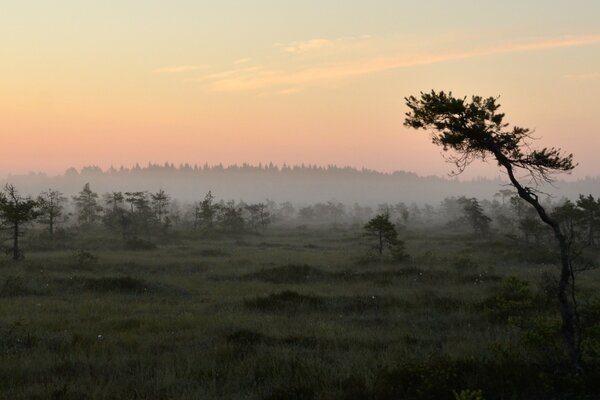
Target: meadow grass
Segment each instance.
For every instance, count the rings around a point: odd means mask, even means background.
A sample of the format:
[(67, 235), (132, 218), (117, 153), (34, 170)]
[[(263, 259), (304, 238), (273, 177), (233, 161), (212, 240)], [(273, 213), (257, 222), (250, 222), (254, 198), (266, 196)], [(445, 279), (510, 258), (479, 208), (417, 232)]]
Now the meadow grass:
[[(600, 341), (599, 329), (591, 327), (587, 342), (589, 374), (582, 379), (562, 372), (565, 368), (557, 307), (546, 282), (558, 271), (547, 252), (518, 244), (505, 238), (484, 239), (442, 232), (404, 232), (409, 260), (398, 263), (368, 258), (359, 231), (348, 229), (273, 229), (264, 234), (212, 235), (175, 233), (167, 240), (156, 240), (157, 249), (128, 250), (115, 239), (99, 234), (60, 245), (56, 251), (40, 248), (27, 251), (26, 259), (16, 263), (4, 258), (0, 263), (0, 397), (7, 399), (452, 399), (480, 392), (485, 399), (597, 398), (599, 374), (594, 356)], [(600, 286), (600, 274), (592, 270), (579, 280), (583, 302), (593, 304), (594, 293)]]

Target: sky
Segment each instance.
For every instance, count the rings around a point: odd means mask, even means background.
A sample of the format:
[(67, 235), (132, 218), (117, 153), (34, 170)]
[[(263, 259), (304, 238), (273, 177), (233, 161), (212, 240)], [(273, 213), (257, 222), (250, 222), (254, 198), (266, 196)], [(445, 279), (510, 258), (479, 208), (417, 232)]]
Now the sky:
[[(534, 129), (540, 146), (558, 146), (573, 154), (579, 164), (573, 178), (599, 175), (600, 128), (596, 119), (600, 109), (600, 2), (596, 0), (561, 2), (522, 0), (491, 1), (313, 0), (193, 1), (121, 0), (36, 0), (27, 1), (0, 1), (0, 175), (40, 171), (52, 174), (88, 165), (103, 167), (152, 163), (228, 164), (241, 163), (333, 164), (386, 171), (405, 170), (424, 175), (444, 175), (451, 170), (426, 133), (404, 128), (405, 97), (434, 89), (450, 91), (459, 96), (498, 96), (509, 123)], [(496, 176), (497, 166), (474, 164), (464, 177)]]

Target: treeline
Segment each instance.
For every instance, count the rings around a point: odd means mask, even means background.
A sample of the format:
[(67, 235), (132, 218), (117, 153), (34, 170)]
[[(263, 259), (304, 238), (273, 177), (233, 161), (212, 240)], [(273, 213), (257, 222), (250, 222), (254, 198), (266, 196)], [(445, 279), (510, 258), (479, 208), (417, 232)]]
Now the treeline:
[[(485, 179), (462, 181), (433, 176), (422, 177), (410, 172), (399, 171), (390, 173), (348, 167), (307, 165), (290, 166), (286, 165), (278, 166), (273, 164), (255, 165), (246, 164), (225, 166), (221, 165), (197, 165), (185, 164), (177, 166), (171, 163), (140, 166), (103, 169), (96, 166), (86, 167), (79, 170), (71, 168), (62, 174), (52, 176), (39, 173), (9, 176), (1, 185), (8, 182), (17, 186), (21, 192), (34, 195), (49, 187), (68, 193), (75, 193), (87, 182), (92, 182), (95, 189), (101, 193), (108, 191), (129, 191), (132, 187), (153, 192), (162, 188), (180, 201), (190, 202), (202, 197), (210, 190), (225, 198), (243, 199), (250, 202), (259, 202), (267, 198), (280, 202), (291, 200), (296, 205), (308, 203), (326, 202), (331, 199), (339, 199), (348, 204), (358, 203), (373, 206), (386, 201), (397, 201), (437, 204), (446, 197), (464, 195), (481, 199), (490, 199), (504, 185), (500, 179)], [(584, 180), (569, 182), (557, 182), (560, 191), (552, 187), (540, 188), (548, 194), (573, 198), (580, 193), (590, 193), (600, 196), (600, 180), (590, 178)]]
[[(446, 198), (437, 206), (427, 204), (383, 203), (374, 208), (356, 203), (350, 205), (337, 201), (320, 202), (296, 207), (292, 202), (277, 202), (267, 199), (261, 202), (249, 203), (242, 201), (216, 199), (211, 191), (196, 202), (180, 202), (162, 189), (155, 192), (143, 191), (120, 191), (98, 194), (87, 182), (76, 195), (68, 197), (58, 190), (50, 189), (41, 192), (36, 198), (21, 195), (15, 186), (7, 184), (0, 194), (0, 219), (6, 252), (16, 259), (23, 257), (20, 241), (27, 227), (32, 229), (39, 237), (54, 240), (90, 232), (103, 231), (115, 235), (132, 247), (152, 246), (152, 241), (167, 237), (175, 231), (185, 231), (193, 234), (255, 232), (263, 232), (272, 225), (293, 227), (322, 226), (337, 228), (361, 228), (375, 216), (384, 215), (399, 231), (405, 229), (435, 229), (484, 237), (502, 235), (529, 243), (540, 244), (550, 239), (552, 232), (540, 223), (533, 210), (511, 190), (505, 189), (498, 192), (492, 201), (462, 196)], [(565, 232), (574, 240), (590, 245), (600, 243), (600, 200), (593, 197), (580, 195), (576, 202), (564, 199), (554, 202), (548, 198), (545, 205), (561, 223)]]
[(171, 174), (171, 173), (190, 174), (217, 173), (236, 173), (236, 172), (281, 174), (292, 173), (296, 174), (301, 173), (307, 174), (324, 173), (332, 174), (390, 176), (398, 175), (418, 178), (417, 174), (403, 171), (397, 171), (390, 173), (382, 172), (366, 168), (356, 168), (348, 166), (343, 167), (332, 164), (324, 166), (315, 164), (288, 165), (285, 163), (280, 166), (272, 163), (252, 165), (247, 163), (226, 165), (220, 164), (210, 165), (206, 163), (202, 165), (185, 163), (178, 165), (169, 162), (162, 164), (150, 163), (144, 166), (137, 164), (131, 167), (121, 166), (117, 168), (112, 166), (105, 170), (97, 166), (88, 166), (84, 167), (79, 171), (74, 168), (70, 168), (65, 171), (65, 176), (75, 176), (79, 175), (88, 177), (106, 175), (154, 175), (162, 173)]

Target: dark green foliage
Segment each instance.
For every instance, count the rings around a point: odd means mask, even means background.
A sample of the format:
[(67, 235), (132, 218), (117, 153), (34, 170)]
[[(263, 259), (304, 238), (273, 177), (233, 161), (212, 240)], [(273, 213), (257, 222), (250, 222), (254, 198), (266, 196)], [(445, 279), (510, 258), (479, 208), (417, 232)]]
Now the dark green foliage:
[(382, 256), (386, 249), (389, 251), (393, 259), (400, 262), (408, 257), (404, 250), (404, 243), (398, 239), (398, 235), (394, 224), (390, 221), (388, 212), (377, 215), (364, 226), (364, 235), (373, 242), (373, 246), (376, 250), (379, 256)]
[(475, 233), (479, 235), (485, 236), (489, 235), (491, 219), (483, 213), (483, 210), (479, 203), (477, 199), (473, 198), (469, 199), (463, 197), (459, 200), (462, 203), (465, 214), (465, 218)]
[(80, 269), (88, 268), (94, 266), (98, 261), (98, 257), (89, 252), (85, 250), (79, 250), (74, 252), (73, 257), (76, 266)]
[(217, 207), (213, 204), (214, 198), (210, 190), (206, 195), (203, 201), (196, 205), (195, 209), (194, 218), (194, 229), (203, 228), (201, 229), (209, 230), (213, 229), (215, 217), (217, 211)]
[(537, 188), (523, 185), (517, 172), (522, 171), (534, 182), (551, 182), (553, 173), (572, 171), (575, 167), (572, 154), (564, 155), (560, 149), (552, 148), (532, 149), (529, 143), (532, 139), (529, 129), (518, 127), (509, 128), (509, 124), (503, 122), (505, 114), (497, 112), (500, 106), (493, 97), (485, 98), (478, 96), (472, 96), (471, 101), (453, 97), (451, 93), (434, 92), (421, 94), (419, 99), (413, 96), (404, 99), (410, 111), (406, 113), (405, 125), (412, 128), (429, 130), (434, 144), (452, 152), (449, 158), (456, 166), (459, 174), (476, 159), (484, 161), (491, 157), (507, 174), (511, 185), (516, 189), (518, 196), (532, 207), (541, 221), (552, 229), (560, 255), (559, 259), (561, 268), (557, 297), (563, 324), (564, 343), (569, 355), (572, 370), (576, 373), (583, 373), (581, 348), (582, 336), (576, 298), (575, 271), (572, 260), (578, 256), (573, 253), (571, 237), (563, 228), (557, 219), (549, 215), (539, 198)]
[(41, 193), (37, 200), (40, 216), (39, 221), (48, 225), (48, 233), (51, 238), (54, 238), (55, 229), (57, 224), (64, 222), (65, 218), (64, 214), (64, 205), (67, 199), (60, 191), (50, 189)]
[(263, 203), (249, 204), (245, 208), (249, 215), (248, 221), (253, 230), (256, 230), (260, 228), (263, 232), (272, 221), (271, 213), (267, 210), (267, 205)]
[(92, 191), (89, 183), (86, 183), (81, 191), (78, 195), (73, 197), (73, 199), (76, 209), (78, 221), (83, 228), (88, 228), (98, 220), (99, 214), (102, 209), (100, 205), (98, 205), (98, 194)]
[(243, 216), (243, 207), (233, 201), (229, 201), (227, 202), (223, 202), (216, 205), (216, 220), (219, 226), (223, 231), (230, 232), (239, 232), (243, 231), (245, 222)]
[(455, 152), (451, 159), (461, 171), (474, 160), (502, 155), (508, 159), (514, 167), (522, 168), (538, 177), (543, 178), (553, 171), (571, 171), (575, 166), (572, 155), (563, 156), (558, 148), (544, 148), (540, 150), (529, 150), (528, 142), (531, 138), (530, 129), (518, 127), (510, 128), (504, 121), (505, 114), (497, 112), (500, 106), (494, 97), (485, 98), (473, 95), (470, 101), (465, 98), (456, 98), (450, 93), (432, 91), (431, 93), (421, 93), (420, 98), (412, 96), (405, 99), (410, 111), (406, 114), (405, 125), (417, 129), (431, 129), (433, 143), (441, 146), (445, 151), (450, 150)]
[(22, 197), (13, 185), (7, 184), (0, 194), (0, 223), (10, 231), (13, 246), (8, 249), (7, 253), (11, 253), (13, 260), (18, 260), (24, 257), (19, 240), (23, 233), (23, 226), (38, 217), (39, 213), (37, 209), (38, 205), (34, 200), (29, 197)]
[(494, 295), (484, 301), (482, 305), (489, 316), (493, 321), (506, 323), (512, 318), (524, 317), (536, 308), (535, 299), (534, 295), (527, 282), (522, 281), (515, 277), (509, 277), (504, 280), (501, 286)]
[[(500, 235), (493, 240), (440, 230), (406, 230), (406, 244), (414, 259), (401, 265), (381, 263), (356, 266), (362, 225), (352, 229), (341, 227), (332, 228), (283, 229), (275, 226), (260, 235), (219, 232), (175, 235), (172, 241), (160, 241), (160, 251), (134, 252), (124, 249), (119, 233), (97, 226), (82, 235), (68, 235), (60, 244), (66, 250), (40, 251), (28, 247), (28, 259), (18, 264), (0, 258), (0, 295), (2, 299), (0, 318), (0, 397), (15, 399), (76, 398), (109, 399), (216, 399), (225, 398), (404, 399), (469, 399), (481, 390), (485, 399), (593, 399), (600, 394), (595, 358), (600, 354), (599, 308), (594, 299), (600, 271), (590, 271), (591, 280), (583, 286), (581, 306), (587, 333), (583, 346), (588, 375), (576, 378), (560, 371), (569, 363), (560, 341), (560, 317), (554, 310), (554, 265), (522, 259), (528, 248)], [(99, 261), (79, 268), (73, 252), (83, 248)]]

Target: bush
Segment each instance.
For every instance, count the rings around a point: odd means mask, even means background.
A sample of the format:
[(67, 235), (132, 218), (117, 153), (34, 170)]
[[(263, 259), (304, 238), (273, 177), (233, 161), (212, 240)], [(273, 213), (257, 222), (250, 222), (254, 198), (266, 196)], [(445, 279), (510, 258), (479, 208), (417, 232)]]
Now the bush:
[(482, 303), (484, 309), (492, 320), (496, 322), (507, 322), (513, 317), (522, 317), (528, 314), (536, 308), (535, 297), (529, 287), (528, 283), (515, 277), (508, 277), (503, 282), (501, 286), (496, 293)]
[(72, 257), (74, 261), (76, 266), (81, 269), (89, 267), (96, 264), (98, 261), (98, 257), (85, 250), (79, 250), (74, 252)]

